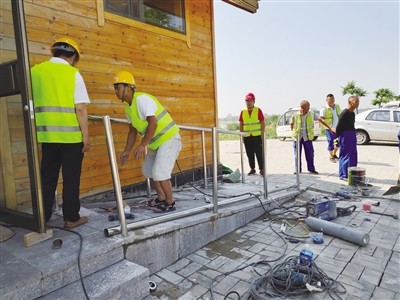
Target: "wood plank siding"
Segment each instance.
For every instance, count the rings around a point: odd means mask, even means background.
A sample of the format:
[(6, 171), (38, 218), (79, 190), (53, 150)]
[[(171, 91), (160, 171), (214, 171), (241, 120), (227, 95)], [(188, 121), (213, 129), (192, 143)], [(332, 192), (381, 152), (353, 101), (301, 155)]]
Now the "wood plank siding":
[[(31, 66), (50, 58), (50, 46), (58, 37), (69, 36), (77, 42), (81, 51), (81, 58), (76, 66), (80, 71), (86, 83), (91, 102), (88, 106), (88, 114), (100, 116), (108, 115), (112, 118), (125, 118), (124, 105), (116, 98), (112, 83), (114, 74), (121, 70), (127, 70), (133, 73), (138, 91), (147, 92), (156, 96), (170, 113), (177, 124), (213, 128), (217, 122), (213, 32), (213, 15), (212, 0), (185, 0), (187, 34), (180, 34), (109, 13), (104, 11), (102, 0), (25, 0), (24, 4), (29, 51), (29, 57)], [(104, 127), (101, 121), (89, 121), (89, 128), (92, 145), (91, 149), (85, 156), (82, 173), (81, 188), (81, 196), (88, 196), (113, 189), (111, 173), (105, 139)], [(181, 130), (183, 147), (178, 160), (180, 168), (185, 171), (202, 167), (202, 149), (200, 132)], [(128, 164), (118, 169), (122, 186), (127, 186), (144, 181), (141, 170), (142, 161), (135, 161), (132, 154)], [(129, 127), (125, 124), (113, 123), (112, 128), (117, 159), (124, 148)], [(212, 163), (211, 134), (206, 134), (207, 164)], [(174, 173), (180, 171), (175, 166)]]

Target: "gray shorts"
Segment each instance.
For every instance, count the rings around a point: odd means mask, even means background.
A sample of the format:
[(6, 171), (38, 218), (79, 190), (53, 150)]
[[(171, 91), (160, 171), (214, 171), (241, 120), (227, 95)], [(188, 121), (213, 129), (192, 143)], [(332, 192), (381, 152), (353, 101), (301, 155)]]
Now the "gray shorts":
[(182, 146), (180, 134), (179, 133), (163, 144), (156, 150), (147, 149), (147, 153), (142, 169), (143, 175), (147, 178), (152, 178), (156, 181), (161, 181), (166, 180), (171, 178), (171, 174), (174, 167), (175, 162), (181, 150)]

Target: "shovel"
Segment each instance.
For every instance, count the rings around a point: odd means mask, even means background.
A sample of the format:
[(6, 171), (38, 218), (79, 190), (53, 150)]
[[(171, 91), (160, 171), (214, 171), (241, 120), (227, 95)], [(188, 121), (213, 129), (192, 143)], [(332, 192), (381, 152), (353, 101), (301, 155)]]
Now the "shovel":
[(396, 186), (393, 186), (388, 189), (383, 195), (384, 196), (389, 195), (393, 195), (399, 193), (400, 193), (400, 173), (399, 176), (398, 181)]

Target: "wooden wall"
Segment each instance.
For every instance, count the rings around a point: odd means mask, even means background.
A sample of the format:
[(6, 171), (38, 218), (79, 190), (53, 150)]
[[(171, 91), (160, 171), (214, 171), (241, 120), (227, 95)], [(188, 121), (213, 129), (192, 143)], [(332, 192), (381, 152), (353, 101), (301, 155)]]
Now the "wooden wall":
[[(68, 35), (78, 43), (81, 51), (81, 58), (77, 66), (85, 80), (91, 101), (88, 110), (89, 114), (100, 116), (108, 115), (112, 118), (124, 118), (124, 105), (116, 98), (112, 83), (114, 74), (121, 70), (127, 70), (133, 73), (136, 81), (137, 90), (150, 93), (157, 97), (170, 113), (177, 124), (211, 128), (216, 125), (217, 115), (216, 111), (213, 32), (212, 23), (212, 0), (185, 0), (186, 16), (188, 23), (188, 31), (186, 35), (182, 35), (104, 12), (102, 0), (25, 0), (24, 4), (29, 50), (30, 62), (32, 66), (50, 58), (50, 46), (57, 38)], [(92, 147), (84, 159), (81, 184), (81, 195), (85, 196), (112, 189), (112, 180), (105, 140), (104, 128), (101, 121), (90, 121), (89, 128), (91, 136)], [(202, 167), (201, 132), (182, 130), (183, 148), (178, 159), (182, 171)], [(136, 161), (131, 157), (127, 166), (119, 167), (120, 176), (122, 187), (143, 181), (141, 170), (142, 161)], [(129, 125), (113, 123), (113, 135), (117, 158), (124, 148)], [(211, 164), (211, 135), (207, 133), (207, 163)], [(179, 172), (176, 167), (173, 172)]]

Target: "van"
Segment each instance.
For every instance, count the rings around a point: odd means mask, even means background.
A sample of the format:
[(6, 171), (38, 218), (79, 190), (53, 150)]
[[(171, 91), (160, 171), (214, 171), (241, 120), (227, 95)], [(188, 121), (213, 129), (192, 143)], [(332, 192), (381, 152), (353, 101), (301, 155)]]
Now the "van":
[[(301, 109), (298, 107), (294, 108), (290, 108), (279, 117), (276, 127), (276, 134), (278, 138), (282, 141), (283, 141), (287, 138), (291, 138), (292, 136), (292, 131), (290, 127), (290, 120), (292, 116), (294, 113), (299, 111)], [(319, 112), (320, 111), (315, 108), (311, 108), (310, 110), (314, 112), (316, 116), (315, 120), (314, 121), (314, 142), (321, 134), (320, 122), (318, 120), (319, 116)]]
[(393, 101), (385, 103), (382, 106), (382, 108), (400, 108), (400, 101)]

